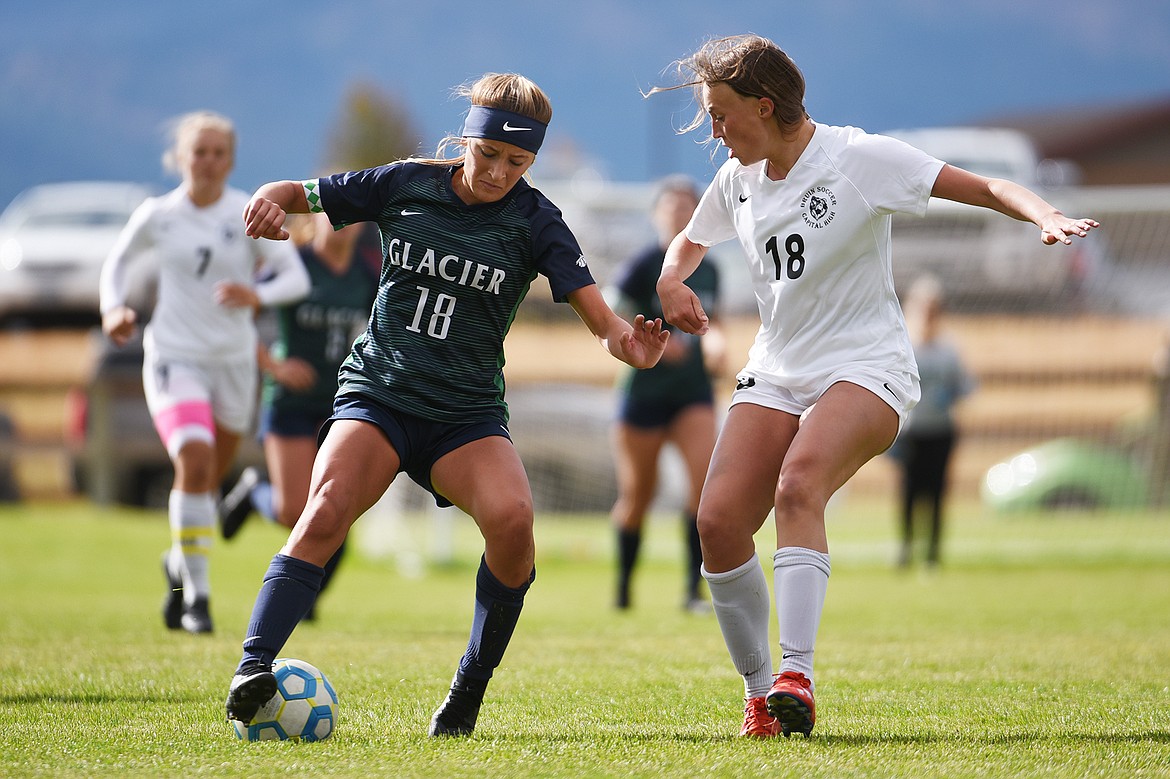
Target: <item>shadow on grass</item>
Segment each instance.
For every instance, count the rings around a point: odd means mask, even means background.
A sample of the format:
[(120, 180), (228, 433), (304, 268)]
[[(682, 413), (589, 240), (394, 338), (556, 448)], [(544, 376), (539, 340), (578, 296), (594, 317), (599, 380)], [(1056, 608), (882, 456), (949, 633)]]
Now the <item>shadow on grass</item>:
[(829, 745), (858, 746), (870, 746), (884, 744), (914, 744), (963, 743), (995, 745), (1061, 743), (1124, 744), (1138, 744), (1145, 743), (1170, 744), (1170, 731), (1147, 731), (1136, 733), (1060, 733), (1045, 735), (1025, 732), (992, 734), (983, 736), (935, 734), (870, 736), (837, 734), (820, 737), (814, 735), (813, 740)]
[(164, 694), (134, 694), (114, 693), (99, 691), (73, 691), (62, 693), (42, 691), (0, 695), (0, 706), (17, 705), (102, 705), (128, 703), (157, 704), (192, 703), (205, 703), (206, 695), (193, 693), (184, 695)]
[(1046, 735), (1027, 733), (989, 734), (985, 737), (957, 734), (880, 735), (876, 736), (846, 734), (814, 735), (808, 738), (799, 736), (771, 739), (745, 739), (733, 734), (713, 736), (683, 733), (626, 734), (550, 733), (483, 735), (476, 733), (471, 739), (498, 743), (543, 741), (568, 744), (579, 743), (595, 744), (602, 740), (615, 743), (642, 744), (688, 743), (697, 744), (721, 744), (739, 742), (746, 744), (772, 742), (814, 745), (822, 747), (845, 747), (854, 748), (887, 745), (968, 744), (972, 745), (1053, 744), (1133, 744), (1170, 744), (1170, 731), (1145, 731), (1134, 733), (1061, 733)]

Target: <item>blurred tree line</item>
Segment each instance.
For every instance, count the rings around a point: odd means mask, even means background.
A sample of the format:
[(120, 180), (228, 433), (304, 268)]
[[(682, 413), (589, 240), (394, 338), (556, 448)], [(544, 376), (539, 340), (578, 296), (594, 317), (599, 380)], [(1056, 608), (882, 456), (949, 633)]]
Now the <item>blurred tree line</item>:
[(351, 86), (345, 94), (336, 120), (327, 137), (326, 147), (323, 151), (323, 164), (329, 173), (363, 169), (380, 165), (420, 153), (420, 137), (404, 106), (391, 96), (372, 84), (359, 82)]

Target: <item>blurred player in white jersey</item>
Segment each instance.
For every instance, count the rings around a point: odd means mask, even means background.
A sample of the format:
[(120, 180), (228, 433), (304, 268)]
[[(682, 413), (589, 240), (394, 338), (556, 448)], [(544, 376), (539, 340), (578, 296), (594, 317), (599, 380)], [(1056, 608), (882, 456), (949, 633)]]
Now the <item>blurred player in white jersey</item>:
[[(830, 570), (824, 515), (828, 499), (867, 461), (888, 448), (919, 395), (918, 372), (892, 280), (889, 225), (894, 211), (923, 215), (931, 196), (982, 206), (1039, 226), (1042, 243), (1070, 243), (1099, 225), (1094, 220), (1068, 218), (1028, 189), (1001, 179), (990, 179), (956, 168), (891, 138), (815, 123), (804, 109), (804, 77), (787, 55), (768, 39), (748, 34), (710, 41), (678, 64), (683, 86), (695, 88), (700, 110), (686, 130), (707, 126), (729, 155), (705, 193), (690, 223), (669, 247), (657, 287), (665, 320), (687, 333), (704, 334), (709, 321), (697, 296), (684, 283), (714, 244), (737, 237), (748, 261), (762, 322), (719, 436), (697, 513), (705, 575), (731, 660), (745, 683), (745, 721), (740, 735), (760, 737), (811, 732), (814, 722), (813, 651)], [(774, 508), (777, 548), (772, 562), (782, 658), (775, 680), (770, 659), (768, 586), (752, 538)]]
[(183, 178), (180, 186), (165, 195), (147, 200), (134, 212), (102, 269), (100, 296), (103, 332), (115, 343), (122, 346), (137, 330), (139, 314), (127, 305), (129, 269), (136, 261), (150, 261), (157, 281), (157, 301), (144, 330), (144, 387), (150, 414), (176, 470), (168, 508), (172, 543), (162, 562), (169, 590), (163, 607), (166, 627), (196, 633), (210, 633), (208, 555), (215, 527), (217, 491), (234, 458), (242, 435), (251, 427), (257, 395), (256, 333), (253, 318), (256, 307), (292, 301), (308, 293), (309, 279), (294, 248), (286, 243), (247, 239), (239, 216), (249, 196), (226, 185), (234, 163), (236, 136), (230, 120), (208, 111), (181, 116), (174, 124), (173, 144), (163, 161)]

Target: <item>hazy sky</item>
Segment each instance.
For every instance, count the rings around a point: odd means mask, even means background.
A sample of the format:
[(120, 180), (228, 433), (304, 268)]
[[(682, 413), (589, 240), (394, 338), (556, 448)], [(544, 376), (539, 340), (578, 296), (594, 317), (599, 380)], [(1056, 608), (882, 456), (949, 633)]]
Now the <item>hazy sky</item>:
[(1005, 114), (1170, 98), (1170, 3), (1166, 0), (823, 0), (819, 3), (718, 1), (476, 2), (465, 0), (431, 3), (333, 1), (266, 3), (215, 0), (187, 6), (154, 0), (2, 2), (0, 12), (0, 204), (39, 181), (120, 177), (171, 186), (159, 163), (166, 119), (189, 110), (209, 107), (235, 119), (241, 143), (233, 183), (247, 191), (270, 179), (307, 177), (318, 172), (323, 148), (347, 86), (368, 82), (402, 103), (429, 151), (443, 134), (459, 129), (464, 105), (450, 97), (451, 88), (488, 71), (522, 71), (547, 90), (555, 107), (548, 143), (575, 148), (610, 180), (641, 181), (678, 169), (706, 179), (713, 167), (698, 135), (679, 138), (672, 131), (692, 110), (678, 95), (643, 98), (638, 90), (673, 82), (667, 67), (709, 37), (749, 31), (769, 36), (792, 55), (808, 79), (807, 107), (815, 120), (878, 131), (903, 126), (965, 123)]

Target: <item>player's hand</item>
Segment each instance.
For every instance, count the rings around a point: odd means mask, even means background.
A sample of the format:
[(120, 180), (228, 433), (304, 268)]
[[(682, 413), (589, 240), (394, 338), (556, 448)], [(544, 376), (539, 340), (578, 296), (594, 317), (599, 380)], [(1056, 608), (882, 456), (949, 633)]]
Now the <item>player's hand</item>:
[(653, 367), (660, 360), (671, 334), (663, 329), (662, 319), (647, 320), (641, 313), (634, 318), (631, 331), (623, 333), (620, 338), (620, 347), (622, 358), (627, 364), (639, 369)]
[(289, 238), (289, 233), (283, 227), (287, 215), (283, 208), (276, 203), (261, 196), (253, 196), (245, 208), (243, 216), (246, 234), (253, 238), (266, 238), (274, 240), (285, 240)]
[(691, 352), (691, 344), (693, 337), (680, 331), (672, 336), (666, 344), (661, 360), (664, 363), (679, 363), (685, 361), (689, 356)]
[(215, 284), (213, 295), (216, 303), (223, 306), (234, 308), (247, 308), (258, 309), (261, 304), (258, 296), (253, 288), (247, 285), (228, 281), (220, 281)]
[(709, 319), (695, 293), (686, 285), (675, 277), (662, 276), (658, 281), (656, 287), (665, 320), (685, 333), (696, 335), (705, 335), (709, 328)]
[(275, 381), (294, 392), (303, 392), (313, 387), (317, 379), (317, 373), (309, 362), (299, 358), (292, 357), (276, 361), (271, 367), (269, 371)]
[(1084, 218), (1069, 218), (1058, 212), (1056, 212), (1044, 219), (1040, 226), (1042, 242), (1048, 246), (1056, 243), (1071, 244), (1073, 237), (1085, 238), (1091, 229), (1099, 228), (1100, 224), (1095, 220)]
[(137, 315), (133, 309), (123, 305), (114, 308), (104, 314), (102, 318), (102, 328), (107, 337), (116, 345), (120, 347), (126, 344), (136, 331)]

